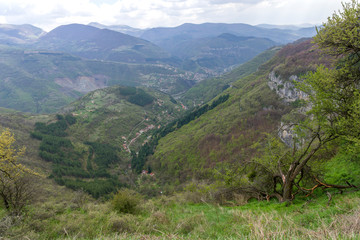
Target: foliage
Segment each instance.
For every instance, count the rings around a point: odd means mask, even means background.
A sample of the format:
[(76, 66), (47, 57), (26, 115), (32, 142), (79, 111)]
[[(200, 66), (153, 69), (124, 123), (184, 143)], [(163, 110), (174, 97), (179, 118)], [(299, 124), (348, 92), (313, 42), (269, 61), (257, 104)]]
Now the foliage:
[(142, 197), (136, 192), (132, 190), (125, 188), (121, 188), (114, 196), (111, 203), (114, 210), (120, 213), (128, 213), (133, 214), (137, 213), (139, 209), (139, 205), (142, 200)]
[[(110, 88), (100, 89), (88, 94), (68, 107), (68, 111), (70, 111), (77, 116), (78, 122), (70, 127), (69, 132), (70, 136), (80, 141), (99, 142), (113, 146), (120, 146), (125, 150), (131, 149), (136, 152), (152, 133), (156, 127), (164, 125), (181, 115), (184, 111), (179, 104), (176, 105), (170, 101), (170, 96), (154, 89), (125, 87), (116, 86)], [(122, 95), (120, 92), (124, 89), (132, 89), (129, 94), (143, 91), (154, 99), (153, 103), (143, 106), (129, 103), (128, 98), (133, 95)], [(123, 151), (118, 154), (124, 159), (129, 157), (127, 151)]]
[(128, 99), (129, 102), (140, 106), (145, 106), (152, 103), (154, 99), (151, 95), (147, 94), (144, 90), (138, 88), (136, 94), (132, 95), (129, 96)]
[(206, 79), (197, 84), (187, 91), (181, 99), (185, 102), (187, 106), (191, 106), (205, 102), (209, 101), (215, 97), (223, 91), (228, 88), (231, 83), (236, 81), (244, 77), (248, 76), (257, 71), (258, 67), (266, 62), (272, 58), (278, 52), (279, 48), (272, 48), (261, 53), (248, 62), (244, 63), (238, 67), (231, 71), (222, 75), (223, 76), (207, 79)]
[(306, 40), (300, 40), (294, 43), (284, 46), (276, 56), (283, 60), (283, 62), (276, 65), (273, 70), (279, 76), (283, 79), (288, 79), (292, 76), (301, 76), (305, 74), (310, 71), (316, 71), (318, 65), (322, 64), (327, 67), (332, 67), (336, 60), (335, 56), (323, 55), (321, 50), (313, 42), (311, 38)]
[(119, 89), (119, 93), (124, 96), (135, 95), (137, 91), (138, 90), (134, 87), (120, 87)]
[(153, 154), (156, 147), (158, 143), (159, 139), (176, 130), (187, 124), (197, 118), (221, 104), (225, 102), (229, 99), (229, 94), (227, 94), (219, 97), (212, 102), (211, 105), (206, 104), (187, 113), (183, 116), (172, 122), (168, 124), (164, 127), (155, 132), (151, 139), (151, 141), (143, 145), (137, 154), (132, 153), (131, 165), (135, 172), (140, 173), (143, 169), (145, 165), (147, 157)]
[(219, 105), (213, 110), (206, 113), (177, 129), (175, 123), (173, 127), (164, 129), (165, 131), (170, 130), (166, 136), (160, 139), (153, 156), (149, 158), (147, 164), (150, 164), (153, 170), (161, 176), (162, 182), (173, 186), (177, 186), (192, 179), (202, 180), (203, 179), (214, 179), (214, 174), (212, 170), (215, 166), (229, 163), (240, 164), (256, 155), (258, 150), (251, 147), (253, 143), (258, 141), (264, 137), (263, 133), (267, 132), (271, 132), (277, 129), (281, 116), (289, 111), (290, 107), (282, 103), (267, 85), (268, 76), (274, 65), (278, 63), (279, 58), (275, 58), (258, 68), (257, 72), (232, 83), (233, 87), (226, 90), (223, 95), (229, 94), (229, 99), (223, 103)]
[[(347, 181), (348, 186), (334, 185), (321, 182), (315, 174), (311, 172), (310, 163), (318, 160), (317, 155), (328, 143), (340, 138), (349, 141), (359, 142), (360, 99), (360, 93), (358, 89), (359, 79), (359, 61), (357, 43), (351, 41), (354, 37), (358, 38), (360, 33), (358, 24), (354, 24), (355, 18), (357, 22), (360, 6), (355, 0), (350, 4), (343, 4), (343, 12), (335, 13), (319, 31), (314, 41), (330, 55), (341, 56), (336, 69), (330, 69), (320, 66), (314, 73), (310, 72), (305, 78), (304, 82), (299, 84), (301, 89), (309, 95), (308, 105), (312, 108), (307, 113), (309, 117), (292, 125), (292, 149), (285, 150), (278, 146), (274, 148), (282, 154), (271, 156), (271, 165), (275, 170), (270, 167), (265, 168), (268, 172), (272, 170), (273, 184), (273, 190), (269, 189), (265, 192), (271, 192), (282, 201), (294, 200), (295, 195), (301, 191), (311, 195), (317, 187), (330, 188), (337, 188), (342, 189), (356, 187)], [(306, 175), (313, 176), (315, 186), (309, 189), (305, 188)], [(257, 161), (261, 166), (264, 162)], [(269, 151), (273, 155), (274, 149)], [(277, 185), (281, 186), (278, 192)], [(294, 192), (295, 186), (298, 191)]]
[(287, 207), (272, 200), (259, 202), (250, 199), (246, 205), (237, 206), (235, 201), (231, 202), (232, 206), (220, 206), (205, 202), (196, 204), (184, 202), (181, 196), (165, 197), (145, 201), (141, 204), (142, 210), (134, 214), (120, 214), (112, 208), (111, 204), (91, 200), (79, 208), (74, 206), (72, 200), (62, 195), (61, 198), (50, 198), (45, 202), (29, 206), (27, 214), (22, 217), (21, 221), (10, 221), (0, 209), (0, 233), (2, 237), (10, 239), (15, 238), (48, 239), (143, 239), (244, 239), (311, 239), (315, 237), (319, 239), (359, 239), (359, 207), (360, 199), (359, 192), (340, 194), (333, 193), (331, 202), (326, 195), (310, 200), (306, 199), (297, 200)]
[(86, 142), (84, 143), (90, 146), (91, 146), (92, 154), (89, 155), (90, 158), (93, 154), (95, 154), (95, 158), (93, 159), (94, 163), (96, 163), (98, 167), (105, 167), (103, 168), (109, 167), (110, 164), (118, 163), (120, 159), (117, 155), (117, 149), (114, 147), (108, 144), (95, 142)]
[(349, 55), (357, 54), (360, 50), (360, 44), (358, 40), (359, 32), (359, 13), (360, 5), (357, 0), (353, 0), (348, 3), (343, 3), (343, 11), (336, 12), (323, 24), (324, 25), (317, 30), (317, 34), (314, 39), (317, 44), (323, 49), (325, 50), (327, 54), (339, 56), (351, 54)]
[(323, 173), (323, 177), (325, 181), (335, 184), (343, 184), (347, 182), (351, 183), (357, 186), (360, 186), (360, 177), (359, 179), (360, 171), (360, 155), (358, 145), (354, 143), (350, 143), (344, 140), (340, 145), (337, 154), (333, 158), (326, 162), (322, 166), (325, 171)]
[[(67, 131), (68, 127), (76, 123), (76, 118), (69, 114), (67, 115), (56, 115), (57, 121), (49, 124), (38, 122), (35, 125), (35, 131), (30, 135), (34, 138), (41, 140), (39, 148), (39, 156), (44, 160), (52, 163), (52, 172), (51, 177), (59, 184), (75, 190), (81, 189), (92, 195), (93, 197), (97, 198), (116, 191), (121, 184), (108, 172), (108, 168), (112, 164), (119, 162), (119, 158), (117, 155), (117, 149), (108, 144), (97, 142), (88, 142), (82, 143), (88, 145), (88, 153), (85, 147), (81, 153), (78, 153), (70, 139), (66, 138), (68, 135)], [(87, 152), (87, 163), (85, 168), (82, 161)], [(85, 181), (82, 179), (89, 179), (89, 181)]]
[(6, 178), (11, 179), (16, 178), (20, 174), (25, 171), (30, 171), (22, 165), (18, 163), (18, 158), (22, 156), (25, 152), (25, 148), (23, 148), (19, 150), (16, 149), (14, 145), (15, 141), (15, 138), (13, 134), (8, 130), (3, 130), (0, 135), (0, 171), (2, 175)]
[(93, 197), (95, 198), (106, 197), (108, 194), (116, 192), (118, 188), (123, 186), (123, 184), (121, 184), (116, 180), (118, 179), (110, 178), (101, 179), (104, 177), (98, 178), (97, 179), (96, 175), (92, 181), (85, 181), (80, 179), (76, 179), (56, 178), (55, 180), (58, 184), (63, 185), (64, 185), (69, 188), (75, 190), (82, 190), (88, 193)]
[(25, 148), (18, 150), (15, 147), (15, 137), (10, 131), (6, 129), (1, 132), (0, 137), (0, 196), (2, 199), (7, 210), (14, 212), (15, 214), (19, 214), (26, 205), (29, 200), (34, 189), (31, 188), (32, 186), (28, 179), (25, 178), (25, 174), (39, 175), (19, 163), (19, 158), (25, 153)]

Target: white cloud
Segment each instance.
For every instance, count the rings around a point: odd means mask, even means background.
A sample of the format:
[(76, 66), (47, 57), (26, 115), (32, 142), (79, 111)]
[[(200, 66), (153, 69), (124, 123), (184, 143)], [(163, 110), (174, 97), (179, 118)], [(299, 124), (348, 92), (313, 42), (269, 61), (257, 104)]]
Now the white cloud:
[(99, 22), (103, 24), (124, 24), (135, 27), (175, 26), (187, 22), (199, 23), (208, 22), (218, 22), (260, 24), (258, 23), (281, 24), (321, 23), (336, 10), (341, 9), (341, 2), (338, 0), (296, 0), (101, 0), (25, 0), (0, 0), (0, 22), (18, 24), (29, 23), (43, 28), (48, 31), (59, 25), (73, 23), (73, 22), (86, 24), (90, 22)]

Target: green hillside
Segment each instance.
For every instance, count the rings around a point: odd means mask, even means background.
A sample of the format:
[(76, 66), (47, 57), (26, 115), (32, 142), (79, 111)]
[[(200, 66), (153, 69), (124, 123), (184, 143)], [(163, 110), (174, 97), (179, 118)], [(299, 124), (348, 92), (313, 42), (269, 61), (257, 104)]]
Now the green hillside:
[(264, 64), (264, 63), (272, 58), (280, 48), (276, 47), (265, 51), (261, 53), (249, 61), (240, 65), (240, 66), (227, 73), (215, 78), (206, 79), (197, 84), (188, 90), (180, 99), (189, 106), (195, 106), (209, 101), (217, 95), (229, 87), (230, 87), (231, 83), (236, 81), (256, 71), (260, 65)]
[(11, 108), (25, 112), (42, 113), (48, 113), (55, 112), (86, 93), (90, 91), (108, 86), (118, 85), (137, 86), (149, 86), (172, 94), (182, 92), (186, 90), (198, 80), (198, 77), (191, 73), (182, 71), (170, 66), (158, 64), (154, 65), (148, 64), (132, 64), (86, 60), (63, 53), (47, 51), (26, 50), (19, 48), (14, 48), (6, 46), (0, 46), (0, 63), (1, 67), (0, 76), (0, 107)]
[(71, 135), (74, 139), (105, 142), (121, 148), (126, 152), (123, 146), (126, 142), (127, 148), (133, 150), (137, 150), (146, 139), (150, 132), (162, 126), (178, 117), (184, 111), (180, 104), (176, 103), (170, 96), (155, 90), (131, 87), (111, 87), (91, 92), (63, 109), (62, 112), (66, 113), (70, 113), (77, 118), (77, 123), (70, 128)]
[[(308, 40), (286, 46), (275, 55), (271, 60), (260, 66), (256, 72), (231, 83), (231, 87), (225, 90), (222, 94), (229, 94), (230, 98), (224, 103), (166, 136), (160, 140), (154, 154), (149, 160), (150, 166), (163, 177), (163, 182), (170, 182), (183, 183), (193, 179), (213, 179), (215, 175), (214, 169), (226, 168), (227, 164), (241, 164), (256, 156), (261, 148), (255, 144), (262, 140), (269, 133), (276, 133), (280, 125), (283, 116), (289, 113), (297, 105), (283, 102), (273, 89), (268, 88), (269, 74), (274, 71), (280, 76), (284, 76), (285, 82), (289, 75), (304, 73), (304, 70), (314, 70), (314, 64), (327, 64), (332, 61), (321, 58), (318, 51), (311, 51), (313, 45)], [(307, 65), (293, 65), (294, 59)], [(233, 73), (241, 73), (240, 68)]]
[(91, 92), (62, 110), (64, 114), (58, 114), (51, 121), (43, 122), (37, 122), (31, 136), (41, 141), (39, 149), (39, 156), (44, 160), (51, 163), (51, 177), (59, 184), (72, 189), (82, 189), (96, 198), (103, 197), (108, 194), (123, 186), (128, 186), (134, 181), (129, 167), (131, 151), (135, 152), (146, 143), (153, 132), (157, 129), (178, 117), (183, 111), (181, 105), (169, 96), (158, 91), (143, 88), (127, 87), (121, 87), (117, 86), (98, 90)]
[[(360, 73), (359, 20), (360, 4), (354, 0), (343, 4), (344, 11), (335, 12), (318, 32), (314, 39), (302, 40), (272, 51), (273, 57), (255, 69), (256, 61), (249, 65), (249, 70), (239, 68), (226, 76), (229, 86), (206, 103), (187, 111), (185, 106), (164, 92), (141, 86), (112, 86), (92, 91), (63, 108), (56, 114), (31, 114), (0, 107), (0, 239), (151, 239), (356, 239), (360, 239), (360, 92), (359, 85)], [(10, 78), (4, 78), (3, 83), (11, 83)]]
[[(26, 207), (21, 217), (11, 215), (0, 205), (1, 226), (0, 231), (1, 235), (10, 239), (30, 238), (35, 239), (136, 239), (144, 238), (155, 239), (240, 239), (288, 238), (311, 239), (315, 236), (325, 239), (357, 239), (359, 235), (359, 192), (345, 193), (340, 194), (332, 190), (328, 196), (317, 191), (312, 197), (298, 198), (291, 202), (279, 203), (272, 199), (268, 201), (258, 201), (255, 197), (239, 195), (230, 201), (224, 198), (220, 189), (206, 181), (197, 181), (219, 177), (217, 173), (207, 169), (225, 167), (227, 163), (240, 163), (255, 155), (259, 150), (254, 142), (264, 137), (263, 133), (276, 129), (283, 114), (291, 110), (290, 106), (280, 101), (275, 92), (268, 89), (267, 82), (269, 73), (281, 64), (293, 58), (295, 49), (303, 49), (297, 57), (307, 55), (306, 46), (310, 45), (306, 43), (286, 46), (256, 72), (235, 82), (222, 95), (229, 94), (230, 98), (209, 110), (196, 119), (169, 134), (161, 139), (154, 155), (148, 164), (152, 166), (155, 176), (146, 173), (135, 177), (136, 183), (128, 185), (140, 191), (146, 188), (151, 190), (147, 193), (159, 194), (159, 190), (167, 191), (166, 185), (177, 186), (186, 181), (192, 180), (181, 193), (149, 199), (123, 189), (111, 200), (95, 200), (82, 191), (72, 191), (54, 184), (53, 180), (43, 178), (37, 180), (40, 191), (35, 191), (38, 197)], [(54, 175), (54, 165), (61, 165), (40, 160), (36, 150), (44, 144), (29, 137), (29, 132), (33, 131), (35, 122), (44, 122), (47, 127), (59, 125), (60, 121), (66, 121), (65, 139), (71, 141), (72, 147), (68, 146), (66, 154), (76, 154), (80, 156), (81, 168), (89, 173), (99, 167), (100, 155), (105, 159), (112, 154), (102, 155), (98, 148), (106, 149), (109, 154), (115, 147), (119, 162), (109, 165), (108, 174), (115, 175), (121, 180), (127, 181), (128, 161), (124, 161), (123, 150), (117, 147), (123, 139), (118, 137), (130, 131), (121, 123), (134, 124), (136, 133), (146, 125), (137, 127), (132, 121), (122, 117), (127, 113), (135, 122), (144, 119), (145, 113), (149, 116), (149, 121), (160, 116), (164, 117), (163, 111), (175, 109), (174, 114), (165, 114), (164, 123), (178, 116), (180, 107), (168, 96), (153, 90), (128, 87), (112, 87), (91, 92), (61, 111), (66, 115), (29, 115), (0, 108), (1, 126), (10, 128), (16, 135), (20, 146), (24, 145), (30, 148), (23, 162), (39, 172)], [(83, 188), (97, 197), (96, 192), (88, 191), (102, 181), (108, 181), (115, 187), (125, 186), (105, 175), (97, 178), (77, 177), (64, 174), (60, 183), (72, 188)], [(336, 171), (340, 168), (338, 163), (336, 170), (329, 165), (332, 177), (338, 177)], [(336, 159), (337, 163), (345, 162), (346, 153)], [(132, 212), (125, 212), (117, 204), (124, 204)], [(76, 122), (67, 117), (69, 113), (76, 117)], [(134, 145), (135, 149), (141, 145), (142, 139)], [(101, 185), (101, 192), (110, 189)], [(340, 166), (346, 169), (346, 163)], [(354, 163), (357, 158), (352, 156)], [(88, 169), (91, 164), (94, 168)], [(318, 57), (316, 52), (313, 57)]]

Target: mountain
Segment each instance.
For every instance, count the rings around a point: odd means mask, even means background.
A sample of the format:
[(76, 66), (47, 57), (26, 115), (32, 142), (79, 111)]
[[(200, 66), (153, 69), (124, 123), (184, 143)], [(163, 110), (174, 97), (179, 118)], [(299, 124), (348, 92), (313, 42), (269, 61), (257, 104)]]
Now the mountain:
[(195, 24), (186, 23), (177, 27), (167, 28), (154, 28), (146, 30), (140, 37), (154, 43), (168, 51), (180, 43), (188, 40), (218, 36), (224, 33), (232, 34), (237, 36), (267, 38), (275, 42), (284, 44), (292, 42), (300, 38), (307, 37), (311, 37), (316, 34), (315, 27), (310, 36), (300, 35), (295, 31), (287, 29), (269, 29), (240, 23), (234, 24), (213, 23)]
[(107, 29), (119, 32), (130, 35), (136, 37), (140, 37), (146, 29), (143, 29), (133, 28), (129, 26), (125, 25), (104, 25), (96, 22), (92, 22), (87, 25), (92, 26), (101, 29)]
[(183, 71), (167, 65), (159, 64), (132, 64), (91, 60), (82, 59), (65, 53), (50, 51), (28, 50), (5, 46), (0, 46), (0, 64), (1, 68), (0, 75), (0, 107), (12, 108), (21, 111), (37, 113), (44, 113), (55, 112), (66, 105), (88, 92), (97, 89), (115, 85), (138, 86), (142, 85), (152, 87), (173, 94), (183, 92), (200, 80), (205, 77), (188, 72)]
[(265, 38), (245, 37), (240, 37), (229, 33), (225, 33), (215, 37), (196, 39), (191, 40), (180, 43), (170, 51), (174, 55), (182, 59), (184, 62), (182, 66), (184, 70), (195, 71), (200, 71), (200, 70), (218, 73), (222, 73), (228, 68), (239, 65), (249, 60), (263, 51), (276, 45), (275, 42)]
[(170, 55), (157, 46), (145, 40), (141, 39), (122, 33), (105, 29), (100, 29), (95, 27), (78, 24), (67, 25), (59, 26), (42, 37), (39, 40), (34, 46), (38, 49), (66, 52), (84, 58), (111, 61), (133, 63), (140, 63), (155, 62), (169, 58)]
[[(160, 28), (140, 30), (121, 25), (115, 26), (107, 26), (96, 23), (88, 24), (102, 29), (109, 29), (124, 33), (133, 32), (129, 34), (139, 36), (157, 44), (175, 57), (182, 61), (178, 61), (174, 58), (168, 59), (168, 63), (180, 67), (185, 70), (216, 75), (221, 74), (229, 68), (247, 61), (261, 52), (277, 44), (277, 43), (267, 38), (262, 37), (242, 36), (238, 36), (228, 32), (233, 30), (225, 29), (221, 23), (217, 29), (211, 29), (212, 25), (209, 27), (200, 25), (198, 29), (182, 30), (175, 30), (178, 28), (171, 28), (165, 29), (169, 32), (164, 31)], [(178, 33), (169, 39), (166, 38), (172, 30)], [(151, 37), (155, 34), (155, 38)]]
[(29, 44), (34, 42), (39, 38), (45, 34), (47, 34), (41, 29), (36, 27), (29, 24), (20, 25), (4, 24), (0, 24), (0, 44), (13, 45), (25, 44)]
[(209, 101), (225, 90), (230, 87), (232, 83), (253, 73), (257, 71), (260, 66), (272, 58), (282, 47), (275, 47), (261, 53), (249, 61), (240, 65), (231, 71), (220, 76), (213, 78), (209, 78), (202, 81), (192, 87), (185, 93), (181, 96), (180, 100), (186, 105), (190, 107), (194, 107), (200, 105)]
[(213, 179), (217, 169), (226, 169), (227, 164), (240, 164), (250, 159), (258, 154), (259, 149), (256, 143), (262, 140), (267, 133), (273, 133), (277, 131), (283, 116), (299, 105), (298, 94), (294, 89), (292, 82), (298, 76), (310, 70), (314, 70), (317, 64), (330, 65), (331, 59), (322, 57), (318, 50), (314, 50), (310, 39), (285, 46), (270, 60), (258, 68), (256, 72), (232, 83), (230, 87), (213, 100), (215, 101), (222, 96), (229, 94), (228, 100), (203, 114), (188, 123), (177, 128), (160, 139), (153, 155), (148, 160), (148, 164), (154, 172), (161, 176), (163, 183), (170, 182), (183, 183), (193, 179)]
[(296, 30), (304, 28), (314, 28), (314, 26), (313, 24), (309, 24), (291, 25), (282, 25), (264, 24), (259, 24), (254, 26), (263, 28), (272, 29), (281, 29)]

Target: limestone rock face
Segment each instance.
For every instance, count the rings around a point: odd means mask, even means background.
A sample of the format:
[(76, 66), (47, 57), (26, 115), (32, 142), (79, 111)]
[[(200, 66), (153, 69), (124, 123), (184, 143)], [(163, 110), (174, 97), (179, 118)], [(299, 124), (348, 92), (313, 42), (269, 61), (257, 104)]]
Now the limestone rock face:
[[(276, 75), (275, 71), (272, 71), (269, 75), (268, 86), (277, 93), (278, 96), (285, 102), (289, 103), (294, 102), (297, 100), (307, 100), (309, 95), (295, 88), (294, 82), (298, 82), (302, 80), (298, 76), (294, 75), (290, 76), (289, 79), (284, 80), (279, 76)], [(278, 135), (280, 138), (286, 145), (291, 146), (293, 145), (294, 138), (296, 135), (293, 130), (292, 123), (287, 123), (281, 122), (279, 129)], [(297, 109), (299, 113), (304, 113), (311, 109), (311, 105), (307, 105)]]
[(297, 100), (305, 100), (309, 97), (305, 93), (295, 88), (294, 83), (295, 82), (299, 82), (300, 80), (298, 76), (294, 75), (290, 76), (291, 77), (287, 80), (282, 79), (281, 76), (276, 76), (275, 72), (273, 71), (269, 74), (269, 78), (268, 85), (271, 89), (276, 91), (277, 95), (281, 97), (285, 102), (293, 102)]

